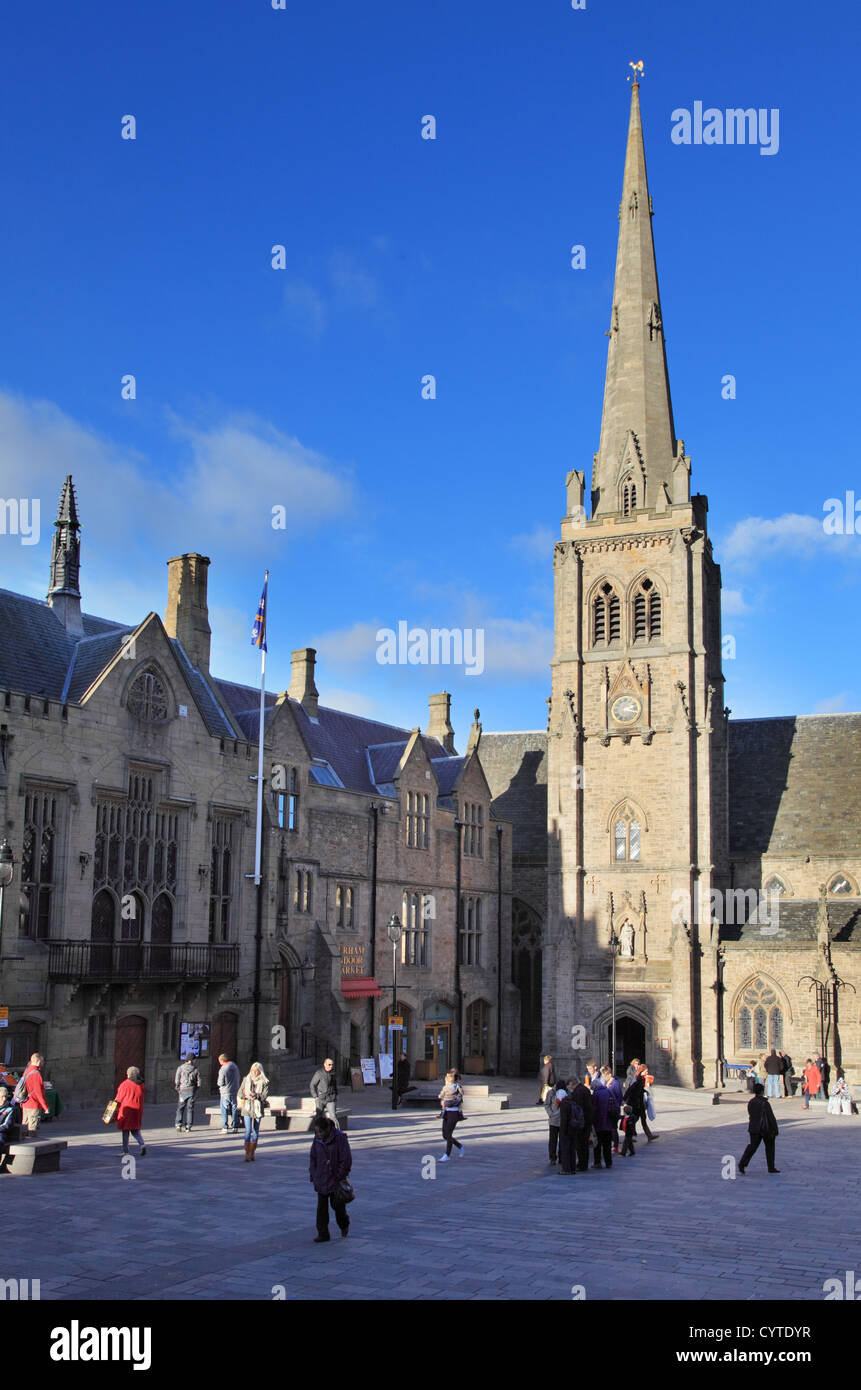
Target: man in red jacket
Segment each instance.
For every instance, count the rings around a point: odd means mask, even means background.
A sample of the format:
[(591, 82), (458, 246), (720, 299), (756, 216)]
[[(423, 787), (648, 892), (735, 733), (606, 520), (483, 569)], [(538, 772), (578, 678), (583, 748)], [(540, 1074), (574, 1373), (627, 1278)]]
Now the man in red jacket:
[(49, 1110), (40, 1069), (44, 1060), (41, 1054), (33, 1053), (22, 1077), (26, 1085), (27, 1093), (26, 1099), (22, 1103), (22, 1117), (27, 1129), (28, 1137), (35, 1138), (43, 1115), (49, 1115)]

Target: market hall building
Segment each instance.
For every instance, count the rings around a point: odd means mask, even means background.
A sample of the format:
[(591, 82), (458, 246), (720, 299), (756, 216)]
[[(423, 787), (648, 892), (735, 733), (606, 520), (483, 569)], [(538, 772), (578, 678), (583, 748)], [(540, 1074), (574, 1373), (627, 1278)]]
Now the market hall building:
[(511, 827), (494, 817), (478, 750), (480, 727), (476, 722), (465, 754), (456, 754), (447, 693), (431, 695), (426, 735), (326, 708), (318, 702), (312, 649), (294, 651), (290, 689), (265, 698), (264, 886), (260, 962), (256, 967), (256, 891), (253, 883), (259, 690), (218, 679), (210, 672), (206, 557), (189, 553), (168, 561), (167, 611), (129, 627), (81, 612), (80, 525), (73, 481), (66, 478), (56, 522), (47, 602), (0, 591), (0, 818), (14, 857), (13, 881), (3, 894), (0, 981), (9, 1026), (0, 1033), (0, 1060), (19, 1067), (38, 1049), (58, 1089), (68, 1097), (100, 1104), (130, 1064), (143, 1069), (151, 1101), (171, 1099), (177, 1058), (189, 1045), (201, 1052), (209, 1085), (222, 1049), (248, 1064), (257, 1021), (257, 1055), (278, 1087), (305, 1089), (309, 1072), (322, 1056), (333, 1055), (339, 1067), (379, 1052), (392, 1011), (393, 951), (386, 928), (395, 914), (403, 927), (398, 952), (397, 1036), (415, 1074), (436, 1079), (458, 1057), (475, 1070), (511, 1070), (519, 1021), (517, 992), (509, 985)]

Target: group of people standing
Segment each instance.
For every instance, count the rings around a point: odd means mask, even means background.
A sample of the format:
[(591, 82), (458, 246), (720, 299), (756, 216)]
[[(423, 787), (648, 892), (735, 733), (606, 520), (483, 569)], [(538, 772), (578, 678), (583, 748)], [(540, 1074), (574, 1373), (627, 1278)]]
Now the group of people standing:
[[(804, 1108), (808, 1110), (811, 1098), (828, 1100), (830, 1113), (857, 1113), (848, 1084), (840, 1068), (834, 1086), (830, 1085), (831, 1068), (826, 1058), (820, 1054), (815, 1059), (808, 1057), (801, 1075), (801, 1091)], [(752, 1060), (746, 1073), (749, 1087), (754, 1093), (757, 1085), (762, 1087), (766, 1099), (792, 1098), (798, 1081), (792, 1060), (788, 1053), (773, 1048), (769, 1054), (761, 1053), (758, 1058)]]
[(552, 1055), (544, 1056), (539, 1075), (541, 1090), (537, 1104), (543, 1104), (548, 1118), (548, 1160), (563, 1175), (568, 1176), (589, 1170), (591, 1148), (593, 1168), (612, 1168), (612, 1156), (634, 1157), (636, 1152), (636, 1130), (638, 1122), (649, 1143), (660, 1138), (649, 1129), (648, 1120), (655, 1119), (650, 1090), (654, 1080), (644, 1062), (635, 1057), (628, 1067), (624, 1087), (608, 1065), (599, 1066), (594, 1059), (588, 1062), (583, 1078), (573, 1073), (559, 1083)]

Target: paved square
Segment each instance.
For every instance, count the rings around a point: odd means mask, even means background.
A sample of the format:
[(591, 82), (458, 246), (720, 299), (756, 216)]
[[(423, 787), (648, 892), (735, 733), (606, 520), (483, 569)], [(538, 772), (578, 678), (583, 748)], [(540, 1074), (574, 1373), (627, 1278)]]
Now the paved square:
[(205, 1128), (176, 1135), (168, 1106), (151, 1107), (145, 1114), (148, 1151), (131, 1181), (122, 1179), (119, 1134), (102, 1126), (95, 1112), (61, 1119), (43, 1133), (70, 1139), (62, 1173), (25, 1179), (0, 1178), (5, 1203), (14, 1198), (16, 1227), (41, 1233), (40, 1241), (5, 1247), (0, 1278), (40, 1279), (42, 1299), (272, 1299), (281, 1285), (286, 1299), (571, 1299), (576, 1285), (591, 1299), (823, 1299), (823, 1281), (861, 1268), (856, 1175), (861, 1118), (827, 1116), (824, 1104), (804, 1113), (800, 1099), (777, 1102), (779, 1177), (768, 1177), (761, 1149), (744, 1177), (722, 1178), (724, 1155), (738, 1159), (746, 1141), (746, 1097), (729, 1092), (717, 1107), (708, 1094), (661, 1088), (655, 1092), (657, 1144), (638, 1142), (636, 1159), (618, 1160), (612, 1169), (561, 1179), (547, 1164), (545, 1112), (534, 1105), (534, 1083), (501, 1080), (492, 1087), (512, 1093), (512, 1110), (470, 1116), (458, 1131), (467, 1152), (423, 1178), (444, 1151), (434, 1112), (390, 1113), (386, 1093), (347, 1094), (356, 1191), (350, 1238), (314, 1246), (315, 1197), (308, 1179), (308, 1136), (263, 1134), (254, 1164), (245, 1164), (242, 1141)]

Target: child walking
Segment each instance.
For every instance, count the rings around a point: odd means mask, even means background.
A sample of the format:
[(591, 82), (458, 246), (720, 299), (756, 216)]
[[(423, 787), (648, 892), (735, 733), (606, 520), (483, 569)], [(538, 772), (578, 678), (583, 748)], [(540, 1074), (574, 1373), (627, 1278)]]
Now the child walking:
[(636, 1118), (630, 1105), (625, 1103), (622, 1108), (622, 1119), (619, 1124), (624, 1134), (624, 1140), (621, 1151), (621, 1156), (635, 1156)]

